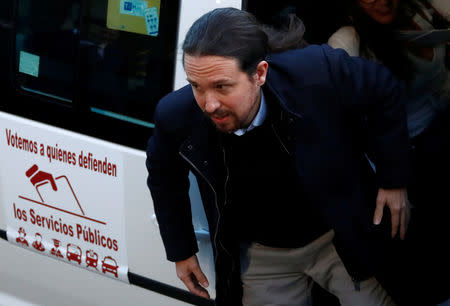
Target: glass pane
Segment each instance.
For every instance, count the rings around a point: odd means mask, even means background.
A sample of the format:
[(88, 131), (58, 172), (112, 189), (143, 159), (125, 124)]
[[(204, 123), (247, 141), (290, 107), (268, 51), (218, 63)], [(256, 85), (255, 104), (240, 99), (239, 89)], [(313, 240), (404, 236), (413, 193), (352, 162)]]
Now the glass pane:
[(89, 101), (92, 112), (152, 128), (151, 120), (156, 103), (163, 96), (172, 90), (173, 84), (176, 49), (176, 38), (178, 11), (178, 1), (165, 1), (155, 0), (151, 1), (131, 0), (95, 0), (88, 3), (84, 13), (80, 44), (81, 58), (80, 62), (82, 86), (81, 91), (82, 99)]
[(71, 102), (73, 98), (75, 65), (78, 36), (78, 27), (80, 15), (80, 6), (79, 1), (25, 0), (18, 0), (16, 43), (16, 61), (17, 85), (24, 90), (56, 98), (64, 101)]

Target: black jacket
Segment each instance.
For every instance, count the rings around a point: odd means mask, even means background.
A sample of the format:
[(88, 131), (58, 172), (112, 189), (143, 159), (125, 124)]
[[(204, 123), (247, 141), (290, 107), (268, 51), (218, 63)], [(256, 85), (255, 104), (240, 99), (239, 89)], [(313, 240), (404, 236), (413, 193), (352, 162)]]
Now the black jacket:
[[(345, 52), (323, 45), (271, 55), (267, 58), (269, 67), (266, 83), (263, 88), (264, 94), (273, 96), (280, 105), (283, 113), (278, 132), (280, 142), (291, 152), (297, 171), (305, 185), (307, 195), (320, 209), (323, 220), (335, 230), (334, 244), (347, 270), (354, 280), (362, 280), (372, 276), (384, 259), (390, 239), (390, 217), (385, 214), (381, 225), (374, 226), (372, 222), (377, 188), (405, 188), (409, 172), (408, 145), (405, 110), (405, 97), (403, 88), (387, 69), (373, 62), (348, 56)], [(188, 189), (188, 171), (192, 171), (196, 176), (209, 225), (215, 258), (217, 302), (226, 305), (241, 304), (237, 240), (228, 234), (227, 211), (223, 206), (225, 175), (220, 136), (202, 113), (196, 103), (190, 85), (165, 96), (158, 104), (155, 115), (155, 131), (149, 142), (147, 152), (148, 183), (152, 196), (168, 260), (175, 261), (186, 259), (198, 251), (192, 223)], [(369, 153), (376, 166), (376, 176), (371, 168), (364, 153)]]

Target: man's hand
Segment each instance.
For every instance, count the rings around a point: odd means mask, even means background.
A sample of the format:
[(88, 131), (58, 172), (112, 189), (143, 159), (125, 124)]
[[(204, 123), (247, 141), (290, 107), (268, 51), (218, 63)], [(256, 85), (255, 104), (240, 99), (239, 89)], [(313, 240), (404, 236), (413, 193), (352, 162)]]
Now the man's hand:
[(194, 255), (188, 258), (188, 259), (176, 262), (176, 271), (179, 278), (191, 292), (202, 297), (207, 298), (211, 298), (208, 292), (205, 288), (210, 286), (206, 277), (203, 273), (198, 262), (197, 256)]
[(373, 221), (376, 225), (380, 224), (383, 216), (383, 209), (386, 204), (390, 209), (391, 215), (392, 231), (391, 233), (393, 239), (400, 228), (400, 238), (403, 240), (405, 237), (410, 215), (410, 209), (409, 204), (407, 198), (407, 194), (406, 189), (385, 189), (379, 188), (376, 203), (376, 208)]

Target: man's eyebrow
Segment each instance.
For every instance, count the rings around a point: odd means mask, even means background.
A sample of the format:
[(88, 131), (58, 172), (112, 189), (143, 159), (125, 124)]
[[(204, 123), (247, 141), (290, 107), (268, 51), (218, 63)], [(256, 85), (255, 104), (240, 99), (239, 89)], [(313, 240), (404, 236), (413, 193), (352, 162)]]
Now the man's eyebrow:
[(222, 78), (224, 79), (219, 79), (213, 82), (213, 84), (225, 83), (229, 83), (229, 84), (234, 82), (235, 81), (229, 78)]
[[(214, 85), (225, 83), (229, 84), (233, 84), (235, 81), (233, 79), (227, 78), (222, 78), (224, 79), (219, 79), (211, 83)], [(195, 81), (188, 78), (185, 79), (191, 84), (197, 84), (197, 82), (195, 82)]]

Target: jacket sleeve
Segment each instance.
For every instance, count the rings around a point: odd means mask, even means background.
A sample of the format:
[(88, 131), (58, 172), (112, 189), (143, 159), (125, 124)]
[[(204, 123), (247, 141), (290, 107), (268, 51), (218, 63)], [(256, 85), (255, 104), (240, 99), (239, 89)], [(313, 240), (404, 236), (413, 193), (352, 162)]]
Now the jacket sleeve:
[(330, 75), (335, 88), (344, 107), (361, 114), (366, 118), (368, 130), (369, 144), (376, 167), (378, 185), (383, 188), (405, 188), (410, 174), (409, 143), (406, 116), (406, 103), (407, 97), (404, 85), (392, 75), (387, 68), (375, 62), (361, 58), (348, 56), (343, 50), (333, 50), (328, 46), (323, 49), (327, 59)]
[(161, 236), (165, 247), (167, 259), (174, 262), (186, 259), (195, 254), (198, 250), (197, 243), (192, 223), (192, 218), (189, 194), (189, 170), (178, 153), (178, 149), (176, 133), (172, 125), (174, 121), (172, 117), (174, 113), (165, 108), (163, 100), (158, 105), (155, 114), (155, 127), (153, 136), (148, 140), (146, 165), (148, 172), (148, 176), (147, 183), (150, 190), (158, 223)]

